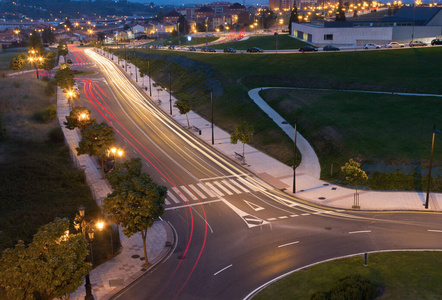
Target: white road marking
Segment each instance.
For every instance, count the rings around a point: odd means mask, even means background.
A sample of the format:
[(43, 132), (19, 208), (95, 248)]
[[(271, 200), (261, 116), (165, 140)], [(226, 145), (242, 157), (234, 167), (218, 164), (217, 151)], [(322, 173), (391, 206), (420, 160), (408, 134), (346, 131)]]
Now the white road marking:
[(234, 194), (220, 183), (216, 181), (214, 182), (213, 182), (218, 188), (222, 190), (227, 194), (229, 195), (233, 195)]
[(247, 189), (242, 185), (235, 180), (231, 179), (229, 179), (232, 183), (244, 191), (244, 192), (248, 193), (251, 191)]
[(187, 203), (187, 198), (175, 187), (171, 187), (171, 188), (175, 193), (177, 195), (182, 199), (183, 199), (183, 201)]
[(299, 215), (290, 215), (290, 217), (297, 217)]
[(170, 189), (167, 193), (167, 197), (173, 201), (173, 202), (178, 203), (182, 203), (171, 193)]
[(309, 213), (305, 213), (301, 214), (303, 216), (307, 216), (311, 214)]
[(262, 219), (258, 218), (243, 211), (236, 207), (225, 199), (223, 199), (223, 202), (229, 207), (242, 218), (249, 228), (265, 225), (270, 223)]
[(258, 205), (254, 203), (244, 200), (244, 202), (250, 206), (254, 211), (258, 211), (266, 209), (265, 208)]
[(189, 184), (189, 186), (194, 192), (198, 194), (198, 196), (202, 198), (202, 199), (206, 199), (207, 197), (207, 196), (197, 189), (196, 186), (192, 185), (194, 184)]
[(222, 182), (222, 183), (232, 190), (237, 194), (243, 193), (241, 191), (237, 189), (226, 181), (227, 180), (224, 180), (220, 182)]
[(287, 216), (282, 216), (277, 218), (281, 219), (287, 219), (289, 217)]
[(186, 187), (185, 186), (181, 186), (181, 189), (186, 193), (193, 199), (191, 200), (195, 200), (195, 201), (199, 199)]
[(271, 221), (277, 220), (277, 218), (269, 218), (266, 220)]
[(220, 199), (217, 199), (215, 200), (208, 201), (196, 203), (185, 205), (178, 206), (165, 208), (165, 210), (173, 210), (177, 209), (186, 208), (199, 205), (208, 204), (216, 202), (224, 201)]
[(280, 248), (291, 245), (299, 243), (299, 241), (294, 241), (296, 242), (286, 243), (288, 244), (279, 245), (278, 248)]
[(216, 194), (222, 197), (223, 195), (224, 197), (224, 194), (216, 188), (211, 184), (212, 185), (208, 185), (209, 188), (215, 192), (215, 194)]
[(242, 176), (246, 176), (248, 174), (235, 174), (237, 175), (232, 175), (216, 177), (200, 179), (201, 181), (205, 181), (216, 180), (230, 178), (234, 178)]
[(233, 266), (232, 265), (232, 264), (228, 266), (215, 273), (214, 272), (214, 276), (215, 276), (220, 273)]
[(149, 167), (151, 166), (147, 163), (144, 164), (148, 167)]
[(171, 204), (166, 197), (165, 201), (165, 205), (170, 205)]
[(357, 231), (349, 232), (349, 234), (365, 233), (371, 233), (371, 230), (366, 230), (364, 231)]
[(211, 197), (216, 197), (216, 196), (212, 191), (207, 188), (205, 184), (199, 183), (197, 183), (197, 186), (203, 190), (205, 192)]
[(435, 232), (442, 233), (442, 230), (431, 230), (431, 229), (427, 231), (431, 232)]

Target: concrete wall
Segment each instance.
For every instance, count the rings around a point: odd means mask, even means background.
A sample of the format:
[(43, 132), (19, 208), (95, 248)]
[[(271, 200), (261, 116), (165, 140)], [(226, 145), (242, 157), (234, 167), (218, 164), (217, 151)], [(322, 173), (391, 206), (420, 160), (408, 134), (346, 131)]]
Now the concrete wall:
[[(442, 30), (442, 26), (414, 26), (414, 40), (419, 40), (428, 43), (432, 42), (430, 41), (440, 35)], [(411, 25), (406, 27), (395, 27), (393, 33), (393, 40), (398, 41), (404, 43), (408, 43), (412, 40), (413, 28)]]
[(442, 9), (437, 15), (433, 17), (434, 18), (429, 21), (427, 25), (430, 26), (442, 26)]

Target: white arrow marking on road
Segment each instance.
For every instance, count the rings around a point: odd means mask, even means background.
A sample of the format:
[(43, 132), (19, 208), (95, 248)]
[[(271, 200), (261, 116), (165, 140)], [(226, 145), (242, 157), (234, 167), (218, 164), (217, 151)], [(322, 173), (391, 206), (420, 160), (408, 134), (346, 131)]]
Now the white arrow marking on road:
[(371, 233), (371, 230), (367, 230), (365, 231), (359, 231), (349, 232), (349, 234), (365, 233)]
[(227, 201), (228, 200), (223, 199), (222, 201), (236, 213), (240, 216), (247, 225), (250, 228), (263, 225), (269, 224), (270, 223), (266, 221), (249, 214), (239, 209)]
[(442, 230), (427, 230), (430, 232), (435, 232), (442, 233)]
[(248, 201), (244, 200), (245, 203), (246, 201), (246, 205), (247, 204), (255, 211), (265, 210), (263, 209), (265, 208), (258, 205)]

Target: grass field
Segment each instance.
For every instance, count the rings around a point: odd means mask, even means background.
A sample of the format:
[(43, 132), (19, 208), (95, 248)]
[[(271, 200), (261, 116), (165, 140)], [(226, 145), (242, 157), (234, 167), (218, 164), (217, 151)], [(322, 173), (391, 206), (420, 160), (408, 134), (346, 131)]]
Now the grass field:
[(375, 283), (380, 287), (382, 295), (375, 299), (384, 300), (423, 299), (440, 299), (442, 292), (441, 280), (442, 252), (390, 252), (388, 253), (374, 253), (369, 255), (367, 267), (364, 267), (361, 256), (341, 259), (316, 265), (294, 273), (274, 283), (255, 296), (253, 300), (276, 299), (283, 300), (287, 299), (308, 300), (316, 291), (328, 291), (335, 282), (350, 275), (359, 274)]
[[(176, 56), (185, 56), (202, 64), (210, 66), (223, 89), (223, 94), (215, 99), (215, 122), (230, 133), (241, 119), (253, 124), (257, 130), (250, 144), (289, 165), (292, 164), (292, 143), (271, 120), (251, 102), (247, 93), (250, 89), (264, 86), (344, 89), (395, 92), (412, 92), (442, 94), (442, 47), (428, 47), (420, 49), (405, 49), (390, 51), (360, 51), (354, 52), (302, 54), (267, 54), (251, 55), (243, 54), (227, 55), (174, 52), (163, 57)], [(316, 151), (321, 159), (324, 179), (329, 174), (331, 162), (334, 162), (334, 170), (339, 170), (339, 164), (351, 157), (377, 161), (395, 162), (428, 161), (432, 125), (439, 122), (440, 109), (439, 100), (432, 98), (413, 98), (386, 95), (366, 94), (332, 94), (322, 96), (313, 92), (292, 92), (271, 90), (262, 94), (266, 97), (273, 95), (272, 101), (285, 102), (281, 108), (276, 104), (277, 111), (292, 122), (297, 113), (303, 124), (299, 123), (301, 133), (313, 142)], [(296, 108), (298, 98), (316, 98), (314, 105), (308, 104), (301, 109)], [(194, 109), (206, 117), (210, 117), (210, 106), (205, 103)], [(442, 158), (437, 153), (436, 164), (442, 164)], [(161, 55), (160, 51), (154, 51), (155, 55)], [(339, 146), (336, 150), (328, 146)], [(378, 134), (372, 133), (374, 128)], [(335, 131), (344, 129), (345, 132)]]
[[(16, 55), (20, 53), (27, 55), (27, 51), (23, 50), (17, 51), (8, 50), (4, 50), (4, 52), (0, 54), (0, 74), (3, 73), (10, 73), (17, 72), (8, 68), (9, 64), (12, 58)], [(28, 70), (32, 69), (32, 65), (28, 64), (21, 70)]]
[(187, 40), (187, 36), (180, 36), (180, 40), (178, 37), (173, 37), (161, 39), (158, 40), (148, 44), (149, 45), (161, 45), (165, 46), (174, 45), (179, 45), (179, 40), (181, 41), (181, 46), (185, 47), (189, 46), (193, 46), (206, 43), (207, 40), (208, 44), (210, 42), (215, 41), (220, 38), (210, 36), (206, 38), (207, 37), (193, 37), (190, 42)]
[(275, 36), (276, 35), (260, 36), (253, 36), (243, 41), (239, 41), (229, 42), (217, 45), (211, 46), (216, 49), (223, 49), (227, 47), (231, 47), (237, 50), (245, 50), (251, 47), (258, 47), (264, 50), (276, 50), (276, 40), (278, 40), (278, 50), (291, 49), (297, 49), (308, 44), (304, 42), (293, 38), (286, 34)]

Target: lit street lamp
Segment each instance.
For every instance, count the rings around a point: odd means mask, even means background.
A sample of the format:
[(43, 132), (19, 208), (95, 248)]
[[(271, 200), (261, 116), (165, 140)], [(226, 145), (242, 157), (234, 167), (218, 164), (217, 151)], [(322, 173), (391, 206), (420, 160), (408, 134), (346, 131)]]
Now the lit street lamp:
[(296, 171), (297, 153), (296, 149), (297, 135), (297, 119), (295, 119), (294, 134), (294, 158), (293, 173), (294, 171), (293, 180), (293, 193), (296, 193)]
[[(74, 222), (74, 227), (77, 231), (81, 230), (83, 237), (89, 241), (90, 245), (90, 254), (92, 266), (93, 266), (93, 251), (92, 244), (94, 237), (94, 231), (92, 227), (92, 221), (87, 221), (85, 217), (85, 209), (83, 205), (78, 208), (79, 214), (76, 215)], [(93, 300), (94, 298), (92, 294), (91, 285), (90, 281), (89, 273), (84, 277), (86, 277), (85, 291), (86, 290), (85, 300)], [(100, 221), (96, 223), (97, 228), (101, 231), (105, 225)], [(87, 232), (87, 237), (86, 235)]]
[(431, 175), (432, 167), (433, 151), (435, 139), (435, 134), (437, 133), (441, 133), (441, 131), (440, 130), (436, 130), (436, 126), (435, 123), (433, 127), (432, 142), (430, 159), (429, 172), (428, 177), (427, 192), (426, 197), (425, 208), (428, 209), (429, 203), (429, 195), (430, 189)]

